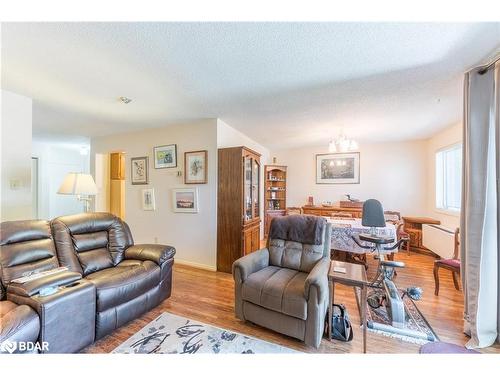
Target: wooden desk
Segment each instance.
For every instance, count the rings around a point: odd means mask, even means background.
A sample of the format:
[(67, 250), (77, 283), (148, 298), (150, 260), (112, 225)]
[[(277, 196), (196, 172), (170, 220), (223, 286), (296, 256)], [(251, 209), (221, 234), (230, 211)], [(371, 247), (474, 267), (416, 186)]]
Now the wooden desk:
[(414, 217), (404, 216), (402, 218), (404, 222), (404, 230), (410, 237), (410, 249), (416, 252), (434, 256), (434, 254), (428, 249), (423, 246), (422, 237), (422, 224), (429, 224), (440, 225), (441, 223), (440, 221), (432, 218), (426, 217)]
[(337, 205), (333, 206), (314, 206), (306, 205), (302, 207), (303, 214), (307, 214), (319, 216), (331, 216), (335, 213), (347, 213), (351, 214), (353, 218), (362, 218), (362, 208), (342, 207)]
[[(349, 286), (353, 286), (354, 292), (356, 294), (355, 286), (361, 289), (360, 307), (361, 313), (361, 322), (363, 326), (363, 353), (366, 353), (366, 340), (367, 324), (366, 320), (367, 288), (367, 279), (365, 267), (363, 265), (348, 263), (337, 261), (331, 261), (330, 268), (328, 273), (329, 289), (328, 323), (328, 339), (332, 342), (332, 326), (331, 326), (333, 314), (334, 292), (334, 287), (335, 283), (338, 283)], [(334, 272), (334, 267), (341, 267), (346, 269), (345, 273)]]

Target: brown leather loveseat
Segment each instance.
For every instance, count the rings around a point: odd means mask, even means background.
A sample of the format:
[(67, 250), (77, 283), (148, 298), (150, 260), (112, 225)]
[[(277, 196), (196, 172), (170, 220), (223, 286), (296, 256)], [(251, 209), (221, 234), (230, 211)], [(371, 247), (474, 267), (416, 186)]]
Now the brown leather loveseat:
[[(29, 319), (38, 320), (38, 342), (49, 342), (48, 352), (76, 352), (131, 320), (151, 309), (171, 295), (173, 257), (176, 251), (173, 247), (161, 245), (135, 245), (128, 225), (114, 215), (107, 213), (87, 213), (56, 218), (49, 223), (41, 221), (3, 222), (0, 228), (0, 266), (1, 286), (7, 290), (7, 301), (0, 301), (0, 305), (12, 310), (11, 304), (29, 309)], [(13, 279), (32, 273), (53, 269), (60, 266), (68, 267), (68, 271), (22, 284), (11, 283)], [(25, 326), (14, 322), (15, 326), (1, 331), (0, 342), (17, 340), (18, 330)], [(54, 285), (59, 290), (54, 294), (45, 297), (38, 294), (41, 288)], [(2, 325), (12, 325), (11, 321), (2, 318)], [(35, 335), (31, 332), (30, 340)]]

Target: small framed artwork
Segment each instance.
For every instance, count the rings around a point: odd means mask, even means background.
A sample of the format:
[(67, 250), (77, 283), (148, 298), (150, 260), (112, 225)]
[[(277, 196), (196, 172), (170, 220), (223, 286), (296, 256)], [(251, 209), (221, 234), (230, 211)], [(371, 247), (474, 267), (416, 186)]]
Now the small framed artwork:
[(360, 184), (360, 152), (354, 152), (352, 153), (342, 153), (320, 154), (316, 154), (316, 184)]
[(155, 200), (154, 189), (150, 188), (151, 189), (142, 189), (142, 209), (147, 211), (151, 211), (155, 210)]
[(175, 143), (171, 145), (160, 146), (154, 147), (154, 165), (155, 169), (169, 168), (173, 168), (177, 167), (177, 147)]
[(184, 153), (184, 163), (185, 167), (184, 180), (185, 184), (207, 184), (207, 153), (206, 149), (201, 151), (193, 151)]
[(173, 208), (174, 212), (189, 213), (197, 213), (199, 209), (198, 198), (198, 188), (180, 188), (178, 189), (173, 189), (172, 193), (173, 203)]
[(148, 156), (138, 157), (131, 158), (131, 181), (132, 185), (141, 185), (148, 184)]

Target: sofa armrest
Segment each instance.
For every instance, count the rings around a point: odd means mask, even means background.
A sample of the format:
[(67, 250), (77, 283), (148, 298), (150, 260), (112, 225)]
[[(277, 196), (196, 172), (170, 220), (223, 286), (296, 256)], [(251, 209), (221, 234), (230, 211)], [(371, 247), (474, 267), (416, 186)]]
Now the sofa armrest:
[(126, 249), (125, 254), (125, 259), (130, 259), (146, 261), (147, 260), (152, 261), (160, 265), (161, 265), (168, 260), (173, 258), (176, 252), (175, 248), (171, 246), (166, 245), (150, 244), (140, 244), (134, 245)]
[(306, 300), (309, 300), (309, 297), (311, 288), (316, 288), (317, 290), (318, 300), (320, 301), (328, 296), (328, 273), (330, 266), (331, 260), (326, 257), (320, 260), (313, 268), (307, 277), (305, 283), (305, 289), (304, 291)]
[(251, 253), (245, 256), (240, 258), (233, 263), (232, 268), (233, 278), (237, 277), (235, 271), (238, 271), (241, 279), (240, 281), (243, 282), (252, 274), (268, 266), (269, 264), (269, 252), (267, 248), (264, 248), (257, 251)]
[(81, 279), (83, 277), (80, 273), (68, 271), (64, 271), (48, 275), (23, 283), (11, 282), (7, 288), (7, 293), (25, 297), (30, 297), (39, 293), (42, 289), (56, 287), (65, 286)]

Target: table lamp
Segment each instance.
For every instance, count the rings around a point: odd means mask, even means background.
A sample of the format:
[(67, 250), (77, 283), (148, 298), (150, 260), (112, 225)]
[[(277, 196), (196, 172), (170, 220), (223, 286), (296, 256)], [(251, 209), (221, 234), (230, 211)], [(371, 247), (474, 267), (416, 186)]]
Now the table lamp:
[(90, 209), (90, 203), (91, 199), (90, 196), (95, 196), (97, 193), (97, 187), (92, 176), (90, 174), (80, 173), (76, 173), (72, 172), (67, 174), (57, 193), (67, 195), (77, 195), (77, 199), (84, 202), (84, 211), (89, 213)]

